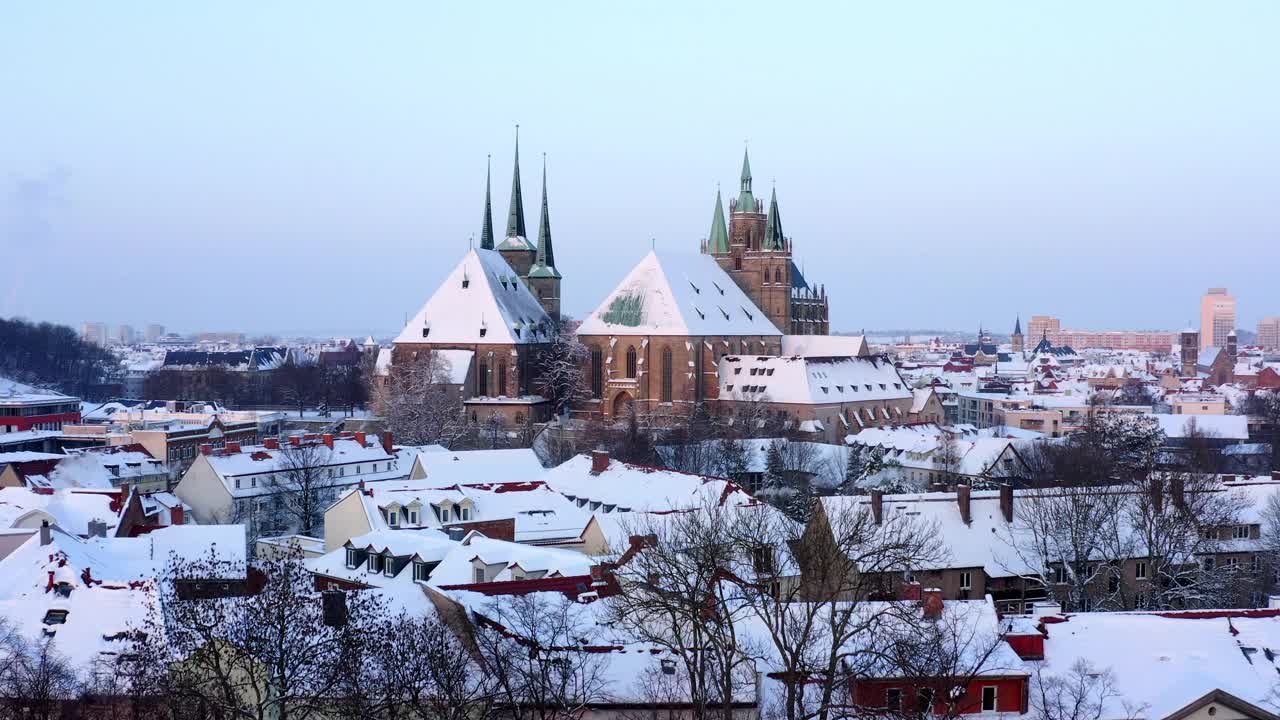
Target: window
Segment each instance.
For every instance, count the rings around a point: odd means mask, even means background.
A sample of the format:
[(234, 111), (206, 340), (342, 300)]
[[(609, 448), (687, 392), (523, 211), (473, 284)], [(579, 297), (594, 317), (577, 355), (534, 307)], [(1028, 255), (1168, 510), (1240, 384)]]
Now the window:
[(235, 478), (234, 484), (236, 489), (240, 489), (241, 487), (241, 480), (238, 476), (237, 478)]
[(357, 567), (359, 563), (358, 558), (358, 552), (353, 548), (346, 548), (346, 566), (349, 568), (353, 568)]
[(664, 347), (662, 353), (662, 373), (661, 402), (668, 403), (672, 403), (673, 393), (673, 361), (672, 352), (669, 347)]
[(257, 484), (257, 480), (256, 476), (250, 478), (251, 487), (256, 488)]
[(500, 396), (506, 395), (507, 379), (507, 364), (504, 362), (500, 362), (498, 366), (498, 373), (497, 384), (495, 389), (495, 393)]
[(626, 352), (625, 369), (625, 377), (634, 379), (637, 375), (637, 353), (634, 346), (629, 346)]
[(470, 509), (465, 507), (459, 509), (460, 519), (464, 521), (470, 521)]
[(1135, 575), (1136, 579), (1142, 580), (1147, 578), (1147, 563), (1144, 561), (1138, 561), (1135, 565)]
[(933, 705), (934, 693), (932, 688), (921, 688), (917, 694), (917, 708), (922, 711), (926, 711), (932, 708)]
[(997, 686), (984, 686), (982, 689), (982, 711), (987, 712), (995, 712), (997, 709)]
[(398, 509), (389, 509), (387, 512), (387, 520), (389, 525), (394, 528), (398, 526), (399, 522), (399, 513)]
[(1056, 584), (1067, 584), (1067, 574), (1064, 566), (1059, 565), (1053, 568), (1053, 575), (1054, 577), (1053, 582)]
[(383, 560), (384, 575), (388, 577), (394, 577), (396, 573), (395, 572), (394, 558), (388, 554)]
[(972, 588), (972, 575), (970, 571), (960, 572), (960, 590), (968, 590)]
[(898, 688), (891, 688), (886, 691), (886, 709), (890, 711), (897, 711), (901, 709), (902, 702), (902, 690)]
[(1216, 566), (1216, 559), (1212, 556), (1203, 558), (1202, 566), (1205, 571), (1213, 571)]
[(1238, 525), (1232, 527), (1232, 539), (1250, 539), (1250, 527), (1247, 525)]
[(591, 393), (593, 398), (598, 399), (602, 397), (603, 391), (603, 355), (601, 350), (597, 347), (591, 347), (590, 373)]
[(488, 396), (488, 364), (483, 362), (478, 364), (477, 369), (477, 374), (475, 380), (475, 395), (481, 397)]
[(408, 513), (408, 520), (411, 525), (418, 525), (418, 512), (415, 510), (409, 510)]
[(374, 553), (372, 553), (368, 556), (367, 565), (367, 571), (371, 573), (382, 572), (382, 555)]
[(485, 572), (484, 568), (475, 568), (473, 577), (475, 583), (485, 583)]
[(424, 582), (428, 580), (430, 572), (425, 562), (413, 561), (413, 578), (415, 581)]

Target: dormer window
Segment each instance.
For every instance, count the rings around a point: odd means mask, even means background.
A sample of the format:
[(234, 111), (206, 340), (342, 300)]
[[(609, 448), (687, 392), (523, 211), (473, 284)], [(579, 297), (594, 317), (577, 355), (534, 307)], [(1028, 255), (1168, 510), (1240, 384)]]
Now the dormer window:
[(370, 573), (378, 573), (383, 571), (383, 556), (379, 554), (373, 553), (368, 556), (367, 565), (367, 571)]
[(398, 510), (387, 510), (387, 520), (389, 525), (393, 528), (399, 526), (399, 514)]
[(415, 510), (408, 510), (408, 521), (410, 525), (417, 525), (419, 521), (418, 520), (418, 512)]
[(422, 330), (422, 337), (426, 339), (429, 335), (430, 331), (430, 327), (424, 327)]
[(353, 569), (359, 565), (358, 552), (355, 548), (346, 548), (346, 568)]
[(394, 557), (388, 554), (383, 557), (383, 574), (388, 577), (395, 577)]
[(56, 625), (65, 624), (69, 611), (64, 609), (49, 609), (46, 613), (42, 622), (46, 625)]
[(470, 512), (469, 508), (464, 507), (459, 509), (460, 519), (464, 521), (470, 521)]
[(413, 580), (419, 582), (425, 582), (429, 579), (430, 570), (425, 562), (415, 561), (413, 563)]

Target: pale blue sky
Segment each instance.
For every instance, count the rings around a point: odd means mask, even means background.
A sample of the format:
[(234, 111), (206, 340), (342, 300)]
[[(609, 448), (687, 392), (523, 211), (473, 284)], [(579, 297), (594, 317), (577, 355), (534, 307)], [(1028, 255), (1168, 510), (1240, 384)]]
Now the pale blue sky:
[(527, 224), (536, 228), (540, 153), (548, 153), (553, 227), (567, 311), (580, 317), (594, 306), (650, 246), (695, 250), (710, 223), (715, 183), (735, 190), (744, 139), (749, 138), (758, 196), (776, 179), (784, 225), (808, 274), (832, 295), (833, 328), (1012, 326), (1014, 314), (1050, 313), (1080, 328), (1177, 327), (1196, 316), (1198, 296), (1210, 285), (1227, 285), (1239, 299), (1241, 326), (1280, 312), (1280, 84), (1280, 2), (931, 3), (464, 3), (6, 3), (0, 13), (0, 263), (9, 266), (0, 312), (56, 321), (161, 322), (173, 328), (392, 333), (426, 298), (480, 230), (485, 154), (493, 153), (496, 222), (505, 225), (514, 123), (521, 124)]

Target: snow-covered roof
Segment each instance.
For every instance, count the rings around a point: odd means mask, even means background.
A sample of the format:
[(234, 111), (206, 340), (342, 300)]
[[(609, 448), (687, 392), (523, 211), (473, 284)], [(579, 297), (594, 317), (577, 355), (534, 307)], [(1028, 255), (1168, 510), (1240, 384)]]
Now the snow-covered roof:
[(577, 502), (586, 503), (589, 510), (596, 512), (657, 511), (702, 507), (709, 502), (740, 504), (753, 502), (753, 498), (736, 484), (723, 479), (631, 464), (611, 459), (607, 468), (598, 474), (592, 474), (592, 456), (579, 455), (548, 471), (542, 478), (550, 488)]
[(1074, 663), (1084, 659), (1098, 672), (1111, 670), (1115, 694), (1105, 699), (1102, 718), (1134, 717), (1129, 706), (1145, 706), (1136, 717), (1157, 719), (1165, 718), (1209, 692), (1219, 688), (1248, 702), (1266, 707), (1272, 699), (1280, 664), (1280, 618), (1273, 610), (1256, 613), (1224, 611), (1213, 613), (1182, 613), (1094, 612), (1067, 615), (1066, 621), (1047, 625), (1045, 675), (1066, 675)]
[(89, 521), (99, 520), (105, 523), (109, 533), (113, 532), (118, 522), (119, 497), (117, 493), (88, 490), (72, 490), (66, 489), (37, 491), (23, 487), (0, 487), (0, 528), (25, 527), (38, 527), (42, 520), (49, 520), (69, 533), (80, 535), (87, 535)]
[(431, 297), (395, 339), (395, 343), (529, 344), (548, 342), (551, 322), (542, 306), (498, 251), (472, 248), (449, 274)]
[(503, 482), (521, 482), (537, 480), (545, 471), (533, 450), (528, 448), (461, 451), (452, 451), (437, 446), (426, 448), (417, 454), (417, 462), (426, 475), (425, 479), (432, 487), (443, 487), (458, 484), (466, 485), (480, 483)]
[(1151, 416), (1156, 419), (1165, 435), (1170, 438), (1184, 438), (1188, 436), (1191, 427), (1213, 438), (1233, 440), (1248, 440), (1248, 417), (1244, 415), (1194, 415), (1172, 414), (1155, 414)]
[(578, 329), (579, 335), (746, 336), (777, 336), (781, 334), (766, 316), (709, 255), (671, 253), (650, 251), (594, 311), (587, 316)]
[(726, 356), (720, 359), (718, 378), (721, 399), (804, 404), (820, 404), (913, 399), (912, 393), (891, 362), (880, 356), (855, 357), (833, 360), (816, 360), (796, 357), (752, 356)]
[(781, 354), (786, 356), (813, 357), (863, 357), (872, 354), (864, 336), (820, 335), (783, 335), (781, 343)]

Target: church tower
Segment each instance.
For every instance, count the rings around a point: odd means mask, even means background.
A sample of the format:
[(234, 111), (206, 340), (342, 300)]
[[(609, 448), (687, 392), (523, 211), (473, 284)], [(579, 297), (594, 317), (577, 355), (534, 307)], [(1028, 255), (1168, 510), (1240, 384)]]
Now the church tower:
[(551, 318), (558, 322), (560, 318), (560, 296), (561, 276), (555, 266), (550, 224), (546, 175), (546, 159), (544, 154), (543, 161), (542, 186), (542, 198), (539, 231), (534, 263), (526, 278), (526, 284)]
[(1018, 316), (1015, 323), (1015, 327), (1011, 336), (1012, 350), (1015, 353), (1024, 353), (1024, 338), (1020, 323), (1020, 316)]
[(516, 136), (514, 168), (506, 237), (496, 248), (520, 278), (526, 278), (535, 260), (536, 250), (528, 239), (524, 217), (519, 160), (518, 129), (517, 125)]
[(793, 262), (791, 241), (783, 232), (775, 188), (772, 193), (767, 211), (755, 196), (748, 153), (744, 150), (739, 193), (730, 203), (729, 223), (726, 229), (721, 195), (717, 192), (711, 230), (702, 250), (716, 259), (719, 264), (784, 334), (829, 334), (828, 303), (824, 289), (810, 286)]

